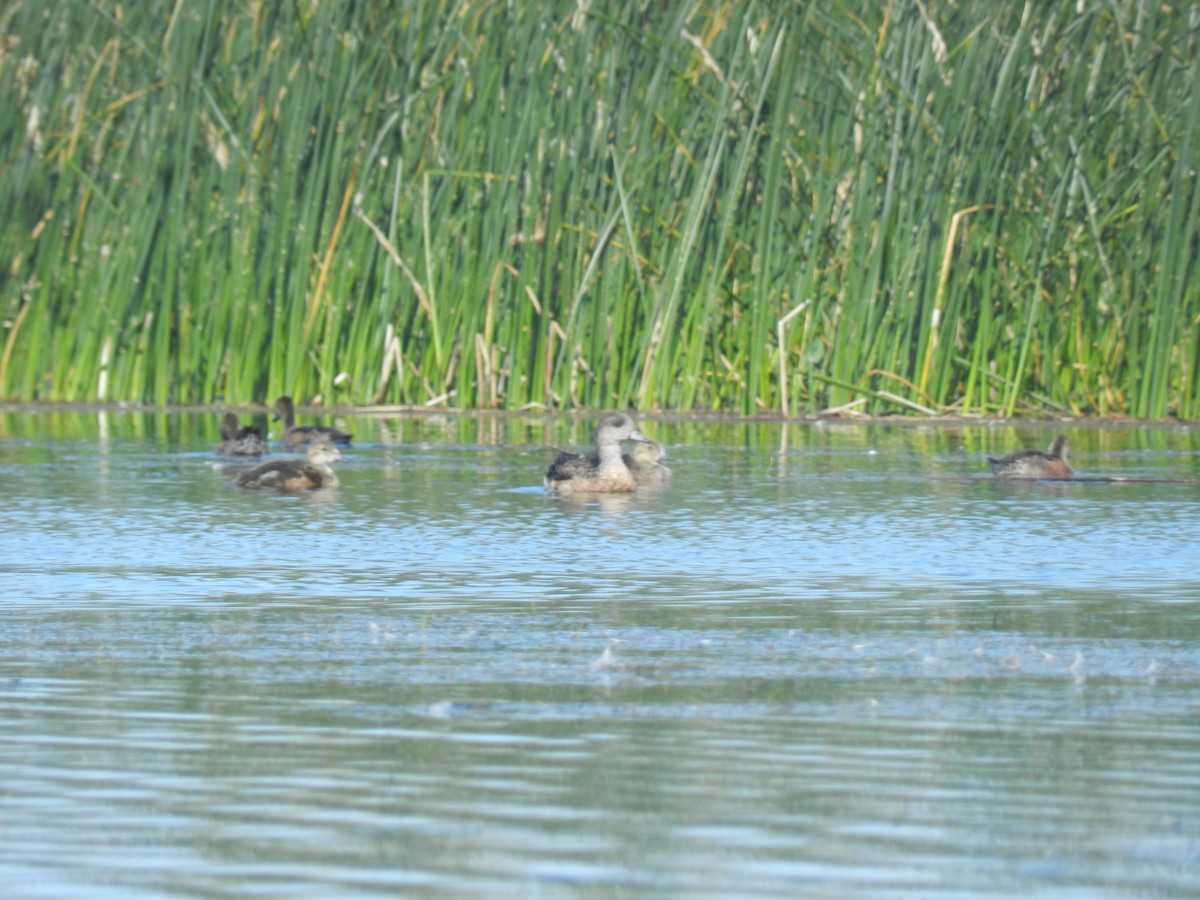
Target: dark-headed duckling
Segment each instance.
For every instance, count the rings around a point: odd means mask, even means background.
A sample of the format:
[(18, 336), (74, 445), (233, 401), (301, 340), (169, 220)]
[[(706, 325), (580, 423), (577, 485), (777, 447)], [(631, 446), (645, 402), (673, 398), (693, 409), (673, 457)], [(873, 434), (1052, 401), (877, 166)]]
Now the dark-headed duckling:
[(222, 441), (215, 449), (216, 454), (234, 456), (260, 456), (270, 453), (260, 430), (253, 426), (241, 426), (236, 415), (231, 412), (224, 415), (219, 428)]
[(988, 457), (994, 476), (1000, 478), (1069, 478), (1072, 474), (1072, 470), (1067, 461), (1068, 452), (1067, 437), (1060, 435), (1055, 437), (1046, 453), (1034, 450), (1021, 450), (999, 458)]
[(581, 492), (632, 492), (638, 487), (634, 474), (622, 457), (621, 442), (628, 440), (643, 442), (649, 441), (637, 428), (632, 418), (625, 413), (611, 413), (601, 418), (593, 439), (598, 452), (591, 455), (561, 452), (548, 469), (544, 477), (544, 485), (547, 490), (562, 494)]
[(630, 454), (623, 454), (622, 459), (633, 474), (638, 489), (666, 487), (670, 482), (672, 470), (661, 464), (661, 460), (668, 458), (665, 448), (657, 442), (651, 440), (638, 443)]
[(323, 438), (316, 438), (309, 444), (305, 459), (279, 459), (263, 463), (241, 474), (234, 482), (240, 487), (295, 492), (337, 487), (340, 481), (328, 464), (342, 458), (339, 452), (332, 443)]
[(276, 401), (274, 419), (282, 421), (284, 431), (278, 440), (282, 448), (295, 449), (305, 446), (318, 437), (322, 437), (335, 444), (349, 444), (353, 436), (336, 428), (325, 426), (296, 426), (295, 421), (295, 409), (293, 401), (289, 396), (282, 396)]

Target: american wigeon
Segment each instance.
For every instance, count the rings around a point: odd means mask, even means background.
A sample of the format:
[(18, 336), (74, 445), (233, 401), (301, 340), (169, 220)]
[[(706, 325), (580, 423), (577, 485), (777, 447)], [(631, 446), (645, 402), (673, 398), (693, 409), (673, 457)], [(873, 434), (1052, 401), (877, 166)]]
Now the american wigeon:
[(560, 452), (545, 474), (543, 482), (546, 490), (561, 494), (580, 492), (631, 492), (637, 489), (637, 483), (633, 472), (623, 459), (620, 443), (629, 440), (644, 442), (649, 440), (637, 428), (632, 418), (625, 413), (611, 413), (604, 416), (598, 424), (594, 437), (596, 453), (590, 455), (580, 453)]

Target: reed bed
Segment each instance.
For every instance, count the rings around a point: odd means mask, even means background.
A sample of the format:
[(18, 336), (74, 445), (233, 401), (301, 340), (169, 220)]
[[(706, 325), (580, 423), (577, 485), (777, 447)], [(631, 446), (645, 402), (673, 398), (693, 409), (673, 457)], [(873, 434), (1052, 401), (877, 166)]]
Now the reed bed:
[(638, 407), (802, 414), (815, 412), (1110, 415), (1195, 418), (1200, 411), (1200, 280), (1195, 273), (1200, 237), (1199, 17), (1191, 7), (1126, 0), (1009, 4), (985, 2), (579, 2), (271, 3), (15, 2), (0, 15), (0, 68), (11, 101), (0, 105), (0, 397), (17, 400), (248, 403), (288, 393), (305, 402), (504, 408)]

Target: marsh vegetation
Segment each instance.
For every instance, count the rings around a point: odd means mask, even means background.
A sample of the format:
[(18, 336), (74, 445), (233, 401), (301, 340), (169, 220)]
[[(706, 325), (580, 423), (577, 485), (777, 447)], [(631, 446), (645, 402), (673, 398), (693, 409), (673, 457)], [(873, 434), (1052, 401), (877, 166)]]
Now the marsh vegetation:
[(1193, 418), (1200, 412), (1197, 145), (1200, 129), (1195, 13), (1185, 4), (1103, 3), (644, 3), (247, 3), (18, 3), (0, 15), (0, 70), (11, 101), (0, 106), (0, 396), (13, 400), (238, 403), (292, 394), (301, 402), (426, 404), (484, 408), (571, 407), (807, 412), (852, 405), (861, 412), (1035, 413)]

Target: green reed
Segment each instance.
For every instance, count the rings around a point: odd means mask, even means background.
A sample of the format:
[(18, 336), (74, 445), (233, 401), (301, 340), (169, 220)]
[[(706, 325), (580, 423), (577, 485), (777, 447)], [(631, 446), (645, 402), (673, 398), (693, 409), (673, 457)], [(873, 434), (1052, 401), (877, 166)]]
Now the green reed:
[(802, 413), (845, 407), (862, 413), (1200, 415), (1200, 288), (1194, 250), (1200, 237), (1198, 46), (1185, 6), (1060, 2), (1044, 4), (830, 2), (511, 4), (505, 2), (177, 4), (167, 14), (150, 2), (39, 4), (18, 0), (1, 15), (0, 68), (13, 100), (0, 106), (0, 396), (12, 399), (246, 403), (290, 393), (305, 401), (500, 407), (635, 407)]

